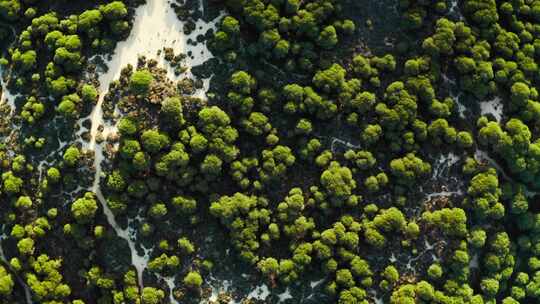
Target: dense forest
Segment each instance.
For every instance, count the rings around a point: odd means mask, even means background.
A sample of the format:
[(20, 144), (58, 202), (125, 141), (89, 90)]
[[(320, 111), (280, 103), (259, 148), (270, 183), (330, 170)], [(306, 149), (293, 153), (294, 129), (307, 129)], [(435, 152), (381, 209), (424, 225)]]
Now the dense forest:
[(225, 303), (452, 304), (540, 303), (540, 95), (540, 0), (55, 0), (0, 0), (0, 304), (130, 304)]

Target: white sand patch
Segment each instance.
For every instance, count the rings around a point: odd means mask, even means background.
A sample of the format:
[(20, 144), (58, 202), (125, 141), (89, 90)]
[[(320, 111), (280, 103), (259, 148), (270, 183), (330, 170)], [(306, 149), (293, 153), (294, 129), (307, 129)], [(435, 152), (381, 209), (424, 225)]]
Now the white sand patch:
[(462, 98), (462, 93), (458, 93), (456, 94), (451, 94), (450, 96), (455, 102), (457, 106), (457, 110), (459, 115), (459, 117), (464, 119), (466, 118), (465, 114), (466, 110), (466, 107), (460, 102), (461, 96)]
[(464, 119), (465, 117), (466, 107), (460, 102), (461, 96), (462, 98), (462, 93), (460, 89), (456, 87), (456, 80), (451, 78), (447, 75), (443, 73), (441, 73), (441, 77), (443, 81), (443, 83), (447, 84), (451, 87), (450, 92), (449, 94), (451, 99), (454, 101), (457, 106), (457, 110), (459, 117)]
[(278, 299), (278, 303), (280, 303), (289, 299), (293, 299), (293, 297), (290, 292), (289, 288), (287, 287), (285, 291), (282, 293), (277, 295), (279, 300)]
[[(188, 67), (188, 72), (191, 78), (194, 76), (191, 73), (191, 67), (200, 65), (214, 57), (212, 53), (208, 49), (207, 43), (198, 43), (195, 45), (185, 43), (184, 48), (184, 54), (192, 54), (186, 58), (186, 63)], [(215, 32), (218, 24), (225, 15), (222, 11), (222, 13), (212, 21), (207, 23), (200, 19), (196, 22), (196, 30), (191, 33), (191, 34), (185, 38), (186, 43), (190, 38), (192, 41), (196, 41), (198, 35), (204, 35), (207, 31), (211, 29)], [(199, 90), (198, 89), (194, 96), (201, 98), (205, 98), (210, 85), (211, 76), (210, 78), (202, 79), (203, 83), (203, 88)], [(202, 6), (202, 0), (201, 3)]]
[[(210, 275), (210, 278), (209, 276), (210, 281), (213, 281), (213, 285), (211, 282), (210, 286), (212, 291), (211, 295), (208, 300), (208, 302), (212, 303), (218, 300), (219, 295), (224, 292), (228, 292), (231, 286), (231, 282), (227, 280), (225, 280), (221, 281), (217, 280)], [(205, 301), (203, 301), (203, 303), (208, 303)]]
[(458, 20), (463, 20), (463, 15), (462, 15), (460, 10), (459, 9), (458, 0), (451, 0), (450, 3), (449, 8), (448, 10), (450, 15), (457, 16)]
[(431, 193), (426, 195), (426, 201), (429, 201), (437, 197), (449, 197), (455, 195), (462, 195), (464, 191), (460, 190), (456, 190), (458, 191), (442, 191)]
[(323, 279), (316, 281), (312, 281), (310, 284), (310, 288), (313, 289), (321, 285), (325, 280), (324, 277)]
[(432, 178), (437, 178), (439, 177), (458, 162), (459, 162), (460, 158), (459, 156), (452, 152), (450, 152), (446, 154), (441, 154), (435, 161), (433, 165), (433, 169)]
[(359, 145), (356, 145), (348, 141), (341, 139), (333, 137), (332, 138), (331, 146), (331, 150), (334, 154), (335, 150), (335, 145), (338, 144), (339, 144), (351, 149), (359, 149), (363, 148)]
[(247, 299), (265, 300), (270, 294), (270, 291), (267, 285), (265, 284), (264, 284), (257, 286), (249, 295), (248, 293)]
[(503, 111), (503, 106), (501, 102), (502, 101), (500, 97), (497, 96), (492, 99), (487, 101), (484, 101), (480, 102), (480, 107), (481, 115), (492, 114), (498, 122), (501, 122)]

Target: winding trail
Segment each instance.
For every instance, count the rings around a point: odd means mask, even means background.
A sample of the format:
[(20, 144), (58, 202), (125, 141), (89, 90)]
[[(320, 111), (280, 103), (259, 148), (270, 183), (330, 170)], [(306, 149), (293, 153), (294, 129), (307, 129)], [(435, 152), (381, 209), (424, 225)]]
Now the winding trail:
[[(159, 65), (166, 68), (169, 79), (176, 80), (186, 75), (174, 75), (174, 69), (165, 63), (163, 56), (156, 55), (166, 47), (173, 48), (175, 53), (184, 53), (191, 51), (193, 58), (187, 58), (186, 62), (189, 67), (202, 63), (212, 57), (205, 44), (200, 43), (195, 46), (188, 46), (187, 41), (190, 37), (194, 40), (197, 35), (206, 33), (209, 28), (215, 28), (215, 22), (208, 23), (198, 22), (196, 30), (187, 38), (182, 32), (183, 24), (177, 17), (174, 11), (166, 0), (147, 0), (147, 3), (136, 9), (133, 23), (133, 27), (127, 40), (118, 43), (113, 54), (106, 62), (108, 70), (100, 74), (99, 78), (100, 88), (100, 94), (96, 105), (89, 116), (91, 122), (89, 142), (83, 142), (83, 149), (94, 152), (94, 162), (95, 174), (91, 190), (97, 197), (109, 224), (118, 236), (127, 241), (131, 252), (131, 261), (137, 272), (138, 283), (140, 288), (144, 288), (143, 279), (143, 273), (147, 266), (151, 249), (143, 248), (144, 254), (139, 254), (136, 247), (136, 232), (129, 226), (123, 230), (117, 223), (114, 215), (108, 206), (100, 188), (100, 181), (103, 176), (102, 164), (105, 160), (104, 151), (105, 142), (97, 143), (96, 139), (100, 136), (106, 137), (117, 132), (116, 126), (107, 124), (103, 118), (102, 104), (112, 81), (119, 78), (121, 74), (121, 70), (129, 64), (136, 68), (139, 56), (144, 56), (151, 59), (156, 59)], [(203, 90), (197, 92), (197, 96), (204, 97), (209, 85), (209, 79), (205, 79)], [(191, 73), (188, 69), (187, 76), (191, 78)]]
[(2, 261), (13, 275), (15, 276), (15, 278), (19, 284), (23, 287), (23, 290), (25, 295), (25, 299), (27, 304), (33, 304), (31, 292), (28, 286), (21, 277), (18, 273), (18, 272), (12, 269), (9, 262), (8, 262), (3, 250), (2, 242), (6, 237), (5, 233), (4, 233), (0, 235), (0, 261)]

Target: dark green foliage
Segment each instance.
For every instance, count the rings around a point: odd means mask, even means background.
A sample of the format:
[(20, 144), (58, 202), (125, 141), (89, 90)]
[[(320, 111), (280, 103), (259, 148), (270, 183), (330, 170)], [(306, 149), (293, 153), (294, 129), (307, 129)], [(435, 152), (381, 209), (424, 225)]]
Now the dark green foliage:
[[(0, 37), (6, 41), (1, 63), (5, 98), (16, 94), (15, 109), (0, 109), (7, 122), (0, 123), (0, 201), (2, 217), (0, 283), (0, 303), (23, 302), (26, 285), (35, 303), (136, 303), (147, 304), (208, 302), (208, 291), (225, 272), (240, 287), (219, 295), (217, 301), (241, 300), (245, 282), (259, 285), (262, 278), (271, 289), (272, 296), (261, 301), (276, 301), (288, 286), (294, 303), (308, 301), (346, 304), (359, 303), (536, 303), (540, 297), (540, 219), (537, 206), (540, 171), (538, 72), (540, 1), (506, 1), (484, 0), (446, 1), (403, 0), (394, 8), (384, 1), (360, 3), (342, 0), (249, 0), (205, 1), (202, 15), (197, 0), (165, 4), (180, 17), (186, 37), (186, 55), (164, 48), (165, 64), (174, 65), (179, 82), (169, 81), (160, 61), (140, 58), (136, 67), (125, 68), (116, 82), (97, 84), (93, 66), (114, 49), (115, 42), (128, 36), (136, 2), (64, 3), (0, 0)], [(190, 50), (194, 43), (207, 44), (216, 58), (199, 67), (188, 66), (204, 54)], [(224, 11), (215, 31), (199, 32), (202, 20)], [(134, 254), (148, 258), (144, 271), (129, 266), (139, 260)], [(105, 115), (90, 126), (84, 116)], [(311, 286), (307, 280), (322, 279), (322, 286)], [(202, 78), (211, 78), (206, 96), (200, 89), (207, 87)], [(237, 276), (237, 265), (250, 277)], [(151, 2), (145, 9), (160, 7)], [(373, 13), (382, 8), (387, 14)]]

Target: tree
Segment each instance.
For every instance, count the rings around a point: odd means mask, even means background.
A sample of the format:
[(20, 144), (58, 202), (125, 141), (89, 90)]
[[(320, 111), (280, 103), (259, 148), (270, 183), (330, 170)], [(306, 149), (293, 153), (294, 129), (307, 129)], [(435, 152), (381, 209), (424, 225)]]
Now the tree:
[(212, 179), (219, 176), (221, 174), (223, 161), (216, 155), (212, 154), (207, 154), (200, 166), (201, 172), (209, 178)]
[(238, 137), (238, 131), (231, 126), (230, 127), (231, 121), (228, 115), (222, 110), (216, 106), (203, 108), (198, 114), (198, 125), (208, 143), (208, 149), (216, 154), (224, 161), (228, 163), (233, 161), (237, 156), (239, 152), (234, 143)]
[(79, 16), (78, 21), (78, 25), (79, 29), (85, 32), (89, 32), (95, 29), (96, 26), (100, 23), (103, 18), (102, 13), (98, 10), (86, 10), (80, 15)]
[(2, 266), (0, 266), (0, 295), (5, 296), (9, 296), (12, 292), (14, 286), (14, 282), (11, 274)]
[(416, 294), (421, 298), (427, 301), (429, 301), (433, 299), (435, 295), (435, 290), (433, 286), (429, 283), (426, 281), (421, 281), (416, 284)]
[(35, 242), (32, 238), (27, 237), (18, 241), (17, 246), (17, 248), (20, 254), (28, 256), (34, 255), (33, 254), (35, 250), (34, 244), (35, 246)]
[(397, 282), (397, 281), (399, 278), (399, 274), (397, 270), (394, 265), (390, 265), (386, 267), (383, 272), (382, 275), (388, 282), (393, 283)]
[(428, 276), (433, 279), (436, 280), (442, 277), (443, 271), (442, 267), (438, 264), (433, 264), (429, 266), (428, 271)]
[(84, 102), (89, 103), (97, 102), (98, 97), (99, 95), (97, 89), (93, 86), (88, 84), (84, 84), (81, 90), (81, 96)]
[(151, 154), (154, 154), (165, 148), (169, 145), (170, 141), (168, 136), (164, 133), (162, 133), (157, 130), (146, 130), (141, 134), (141, 139), (142, 145), (145, 150)]
[(262, 168), (258, 170), (261, 180), (266, 183), (269, 183), (277, 181), (284, 176), (288, 168), (292, 166), (295, 162), (296, 158), (289, 147), (280, 145), (277, 145), (274, 149), (270, 150), (262, 150)]
[(379, 214), (373, 219), (373, 225), (378, 229), (387, 232), (394, 231), (399, 232), (403, 231), (406, 225), (406, 221), (404, 216), (402, 212), (398, 209), (394, 207), (389, 208), (381, 210)]
[(167, 124), (171, 124), (174, 127), (181, 127), (184, 123), (182, 104), (180, 98), (176, 97), (169, 97), (162, 102), (161, 109), (161, 115), (163, 116), (164, 120)]
[(100, 10), (107, 19), (113, 20), (122, 18), (126, 16), (127, 16), (128, 12), (126, 7), (124, 3), (120, 1), (113, 1), (104, 6), (101, 7)]
[(71, 94), (62, 97), (62, 100), (58, 106), (57, 111), (59, 113), (65, 117), (68, 118), (75, 118), (77, 117), (79, 112), (79, 108), (81, 107), (81, 101), (80, 97), (76, 94)]
[(268, 258), (262, 259), (257, 263), (257, 267), (259, 271), (261, 271), (264, 275), (268, 277), (270, 281), (274, 280), (274, 278), (278, 275), (279, 271), (279, 263), (275, 258), (269, 257)]
[(16, 20), (18, 18), (21, 11), (21, 3), (18, 1), (13, 0), (9, 1), (3, 1), (2, 5), (0, 5), (0, 17), (3, 19), (10, 21)]
[(356, 187), (356, 182), (353, 177), (350, 169), (346, 167), (342, 167), (338, 162), (334, 161), (330, 163), (329, 168), (322, 173), (320, 179), (321, 184), (325, 189), (329, 195), (333, 204), (336, 206), (340, 206), (346, 202), (347, 204), (356, 205), (358, 198), (352, 192)]
[(354, 286), (354, 280), (350, 270), (346, 269), (341, 269), (336, 272), (336, 283), (341, 286), (345, 288)]
[(23, 179), (14, 175), (12, 171), (10, 171), (2, 173), (3, 191), (9, 195), (17, 194), (21, 191), (23, 184)]
[(222, 30), (227, 33), (232, 35), (236, 35), (240, 33), (240, 25), (238, 21), (238, 20), (231, 16), (227, 16), (222, 20), (221, 25), (221, 30)]
[(72, 146), (65, 150), (63, 157), (64, 161), (67, 165), (71, 167), (75, 167), (78, 163), (80, 159), (80, 152), (78, 148), (74, 146)]
[(80, 223), (86, 223), (90, 222), (94, 219), (98, 206), (96, 201), (95, 196), (92, 192), (87, 192), (83, 197), (76, 200), (72, 203), (71, 207), (71, 211), (75, 219)]
[(446, 119), (440, 118), (431, 122), (428, 128), (428, 133), (431, 139), (433, 144), (440, 145), (444, 143), (449, 144), (453, 144), (456, 140), (457, 136), (457, 132), (454, 127), (450, 127)]
[(380, 125), (376, 124), (371, 124), (366, 126), (363, 130), (361, 134), (362, 141), (367, 145), (371, 145), (375, 143), (380, 139), (383, 134), (383, 131)]
[(57, 168), (53, 167), (52, 167), (47, 170), (47, 177), (49, 181), (53, 183), (57, 183), (60, 179), (61, 178), (61, 174), (59, 170)]
[(370, 92), (366, 91), (357, 94), (354, 98), (349, 100), (346, 104), (346, 106), (350, 107), (351, 110), (356, 112), (360, 114), (364, 114), (367, 113), (372, 110), (374, 106), (376, 103), (376, 95)]
[(260, 136), (270, 131), (272, 127), (267, 116), (262, 113), (258, 112), (252, 112), (247, 119), (242, 119), (241, 123), (245, 130), (250, 134), (256, 136)]
[(430, 173), (431, 169), (430, 164), (417, 157), (414, 153), (408, 153), (405, 157), (392, 160), (390, 164), (391, 173), (396, 177), (396, 182), (400, 184), (410, 186), (419, 178), (425, 176)]
[[(232, 237), (235, 248), (240, 252), (240, 256), (246, 261), (254, 265), (259, 259), (256, 251), (259, 247), (258, 237), (257, 233), (262, 225), (268, 225), (270, 221), (270, 212), (266, 209), (268, 202), (264, 197), (248, 196), (241, 193), (236, 193), (232, 196), (222, 196), (217, 200), (211, 203), (210, 208), (210, 213), (215, 217), (219, 218), (221, 223), (229, 229)], [(239, 227), (236, 225), (242, 223), (244, 224)]]
[(433, 212), (427, 211), (422, 214), (422, 219), (428, 223), (428, 224), (433, 225), (438, 228), (444, 233), (453, 236), (465, 236), (467, 233), (467, 218), (466, 214), (464, 210), (460, 208), (444, 208), (444, 209), (435, 211)]
[(497, 294), (499, 290), (499, 281), (495, 279), (491, 278), (486, 278), (481, 281), (480, 285), (483, 292), (489, 297), (495, 297)]
[(126, 136), (133, 135), (138, 131), (138, 127), (137, 123), (135, 119), (130, 117), (122, 117), (118, 123), (118, 129), (121, 134), (121, 135)]
[(477, 0), (466, 0), (463, 7), (465, 13), (471, 17), (473, 21), (481, 27), (488, 27), (492, 24), (498, 21), (499, 17), (497, 10), (497, 6), (495, 0), (485, 0), (481, 1)]
[(313, 84), (318, 88), (328, 93), (333, 92), (339, 92), (344, 84), (346, 74), (346, 70), (338, 64), (334, 64), (327, 69), (317, 72), (313, 78)]
[(125, 139), (121, 141), (120, 150), (120, 156), (126, 159), (131, 159), (134, 157), (136, 153), (141, 151), (141, 147), (138, 141), (136, 140), (129, 139)]
[(512, 85), (511, 90), (511, 108), (516, 109), (520, 109), (526, 106), (529, 99), (531, 95), (531, 93), (530, 89), (528, 85), (522, 82), (517, 82)]
[(37, 62), (37, 55), (36, 51), (32, 50), (29, 50), (22, 53), (18, 50), (16, 50), (12, 55), (11, 59), (16, 65), (16, 66), (20, 68), (22, 72), (26, 72), (30, 71), (34, 67)]
[(80, 52), (76, 51), (77, 52), (72, 52), (67, 49), (63, 47), (55, 49), (54, 63), (64, 68), (68, 72), (73, 72), (78, 71), (81, 67), (81, 56)]
[(195, 271), (191, 271), (184, 277), (183, 282), (187, 287), (193, 290), (198, 290), (201, 286), (203, 282), (203, 280), (201, 276), (198, 272)]
[(300, 188), (294, 188), (290, 190), (288, 195), (283, 202), (279, 203), (277, 210), (279, 212), (278, 216), (279, 220), (286, 222), (291, 222), (299, 216), (301, 211), (304, 209), (304, 199), (302, 191)]
[(186, 196), (181, 196), (181, 195), (173, 198), (171, 203), (177, 210), (184, 214), (191, 214), (195, 213), (197, 206), (197, 201), (193, 198)]
[(167, 215), (168, 211), (166, 205), (162, 203), (156, 203), (152, 205), (148, 211), (148, 215), (152, 218), (159, 220), (160, 219)]
[(154, 79), (153, 75), (147, 70), (138, 70), (133, 73), (130, 79), (130, 89), (131, 89), (133, 93), (143, 95), (148, 94), (149, 90), (151, 84)]
[(472, 178), (467, 192), (472, 197), (466, 202), (470, 202), (476, 214), (483, 218), (488, 217), (492, 217), (498, 219), (504, 216), (505, 207), (498, 201), (501, 194), (501, 190), (499, 187), (497, 172), (492, 168), (486, 171), (478, 173)]
[(457, 133), (457, 136), (456, 141), (459, 147), (464, 148), (471, 148), (474, 143), (474, 141), (472, 135), (467, 131), (461, 131)]
[(194, 253), (195, 251), (195, 247), (191, 241), (184, 237), (183, 237), (179, 239), (178, 238), (177, 244), (181, 251), (184, 255), (189, 255)]
[(161, 290), (153, 287), (144, 287), (142, 291), (141, 300), (142, 298), (142, 304), (160, 304), (165, 297), (165, 293)]
[(71, 294), (71, 288), (66, 284), (62, 282), (63, 278), (60, 272), (62, 261), (61, 259), (51, 259), (46, 255), (42, 254), (30, 263), (33, 271), (26, 274), (26, 282), (35, 297), (41, 302), (49, 302), (62, 301)]
[(350, 263), (352, 274), (356, 277), (369, 277), (373, 275), (372, 271), (368, 262), (361, 258), (357, 256), (352, 259)]
[(256, 81), (251, 75), (244, 71), (238, 71), (234, 73), (233, 73), (230, 79), (230, 84), (234, 91), (235, 91), (241, 94), (247, 95), (251, 94), (254, 89), (255, 91), (256, 85)]
[(451, 21), (445, 18), (441, 18), (436, 22), (435, 32), (432, 36), (425, 39), (422, 45), (423, 49), (432, 56), (447, 55), (451, 55), (453, 52), (453, 45), (456, 39), (454, 34), (455, 24)]
[(31, 208), (33, 204), (33, 203), (30, 197), (26, 196), (20, 196), (17, 200), (15, 204), (16, 207), (20, 209), (27, 210)]
[(317, 40), (317, 42), (322, 48), (327, 49), (331, 49), (338, 43), (338, 39), (337, 35), (336, 30), (333, 25), (328, 25), (330, 26), (327, 26), (321, 31)]

